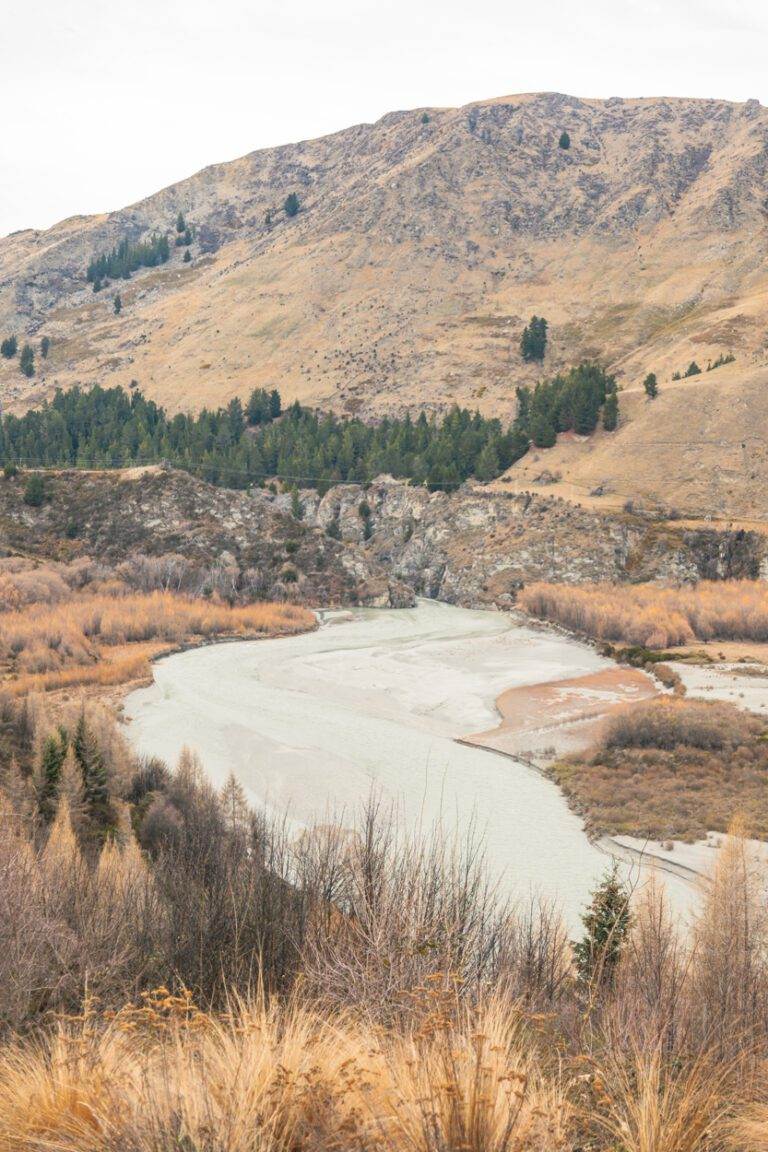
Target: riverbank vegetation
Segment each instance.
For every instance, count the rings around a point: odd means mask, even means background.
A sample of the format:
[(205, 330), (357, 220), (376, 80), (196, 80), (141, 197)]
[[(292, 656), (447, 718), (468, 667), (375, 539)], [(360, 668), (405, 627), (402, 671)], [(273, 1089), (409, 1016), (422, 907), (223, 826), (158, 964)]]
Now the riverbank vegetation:
[[(325, 823), (298, 836), (250, 811), (234, 779), (216, 793), (193, 756), (185, 752), (174, 771), (156, 760), (138, 761), (93, 704), (52, 715), (45, 699), (0, 700), (3, 740), (15, 739), (15, 752), (3, 756), (0, 872), (0, 1148), (32, 1152), (199, 1149), (233, 1152), (310, 1152), (330, 1148), (396, 1152), (562, 1152), (586, 1147), (604, 1152), (701, 1152), (759, 1146), (768, 1037), (768, 928), (748, 848), (738, 834), (728, 841), (692, 932), (676, 929), (661, 890), (651, 886), (629, 907), (630, 891), (614, 875), (597, 889), (575, 950), (556, 910), (534, 899), (510, 907), (487, 885), (477, 843), (455, 844), (438, 835), (408, 841), (374, 800), (353, 827)], [(51, 740), (63, 758), (56, 773)]]
[(594, 832), (635, 835), (660, 840), (695, 840), (705, 838), (709, 831), (725, 832), (736, 815), (741, 814), (752, 836), (768, 839), (768, 735), (764, 721), (729, 704), (664, 697), (628, 708), (609, 719), (597, 744), (589, 753), (556, 763), (551, 770), (555, 779)]
[(730, 581), (705, 581), (673, 587), (664, 587), (657, 584), (586, 584), (579, 587), (537, 582), (523, 589), (519, 597), (519, 605), (531, 615), (563, 626), (596, 639), (654, 648), (682, 646), (711, 640), (768, 642), (768, 585), (764, 581), (734, 580)]
[(69, 564), (43, 564), (20, 558), (0, 559), (0, 667), (4, 689), (14, 694), (90, 685), (107, 686), (147, 674), (149, 658), (182, 643), (227, 636), (239, 638), (282, 635), (313, 629), (316, 620), (311, 612), (297, 605), (268, 603), (235, 604), (224, 598), (229, 573), (219, 570), (209, 573), (194, 595), (188, 585), (189, 567), (180, 556), (136, 557), (113, 569), (85, 558)]

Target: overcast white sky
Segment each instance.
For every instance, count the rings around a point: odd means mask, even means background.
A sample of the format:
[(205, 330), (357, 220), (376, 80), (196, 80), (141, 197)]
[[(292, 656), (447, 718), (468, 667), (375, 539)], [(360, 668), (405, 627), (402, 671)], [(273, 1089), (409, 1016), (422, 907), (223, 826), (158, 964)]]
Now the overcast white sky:
[(583, 96), (687, 95), (768, 101), (768, 5), (759, 0), (480, 0), (252, 0), (4, 0), (0, 52), (0, 235), (24, 227), (45, 227), (66, 216), (122, 207), (207, 165), (262, 147), (327, 133), (396, 109), (427, 105), (455, 105), (486, 97), (536, 90), (555, 90)]

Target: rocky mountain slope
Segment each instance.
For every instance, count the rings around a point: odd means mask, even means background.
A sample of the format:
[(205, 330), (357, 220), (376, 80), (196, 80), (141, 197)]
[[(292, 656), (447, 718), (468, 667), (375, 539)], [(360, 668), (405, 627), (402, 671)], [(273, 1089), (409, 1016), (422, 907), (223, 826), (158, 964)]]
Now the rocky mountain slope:
[[(438, 408), (457, 401), (506, 417), (513, 415), (515, 385), (592, 356), (610, 365), (626, 392), (619, 435), (593, 441), (588, 462), (580, 445), (561, 445), (556, 468), (585, 492), (602, 485), (635, 490), (723, 509), (726, 515), (757, 515), (767, 465), (762, 443), (749, 455), (755, 482), (744, 483), (742, 445), (768, 418), (768, 270), (768, 112), (756, 103), (666, 99), (597, 101), (544, 94), (505, 97), (460, 108), (398, 112), (325, 138), (255, 153), (208, 169), (125, 210), (94, 218), (73, 218), (45, 232), (20, 232), (0, 241), (0, 332), (52, 340), (51, 353), (28, 382), (13, 361), (0, 361), (0, 387), (5, 405), (19, 409), (74, 381), (139, 385), (174, 410), (219, 403), (258, 385), (278, 385), (284, 396), (374, 416), (406, 408)], [(118, 284), (124, 308), (115, 316), (112, 288), (95, 295), (83, 277), (89, 259), (120, 241), (172, 228), (180, 209), (195, 232), (190, 263), (173, 247), (170, 262)], [(544, 366), (523, 364), (517, 347), (522, 326), (534, 311), (550, 320), (550, 342)], [(716, 373), (672, 384), (671, 376), (695, 358), (702, 366), (724, 352), (737, 358)], [(651, 406), (637, 390), (650, 369), (659, 376), (662, 394)], [(294, 190), (301, 210), (290, 219), (281, 206)], [(732, 500), (719, 461), (737, 476)], [(565, 129), (571, 147), (558, 144)]]
[(469, 484), (451, 495), (383, 477), (368, 487), (339, 484), (321, 496), (314, 490), (301, 491), (299, 519), (291, 496), (262, 490), (232, 492), (211, 486), (182, 472), (153, 468), (121, 473), (62, 473), (47, 477), (48, 497), (40, 509), (24, 504), (22, 479), (0, 480), (0, 538), (8, 552), (65, 560), (86, 554), (115, 564), (132, 556), (183, 556), (198, 581), (226, 595), (291, 599), (322, 607), (332, 605), (408, 606), (418, 594), (465, 606), (510, 607), (522, 584), (538, 579), (574, 582), (715, 578), (768, 576), (768, 539), (760, 533), (709, 529), (692, 530), (636, 515), (599, 513), (547, 496), (503, 494)]

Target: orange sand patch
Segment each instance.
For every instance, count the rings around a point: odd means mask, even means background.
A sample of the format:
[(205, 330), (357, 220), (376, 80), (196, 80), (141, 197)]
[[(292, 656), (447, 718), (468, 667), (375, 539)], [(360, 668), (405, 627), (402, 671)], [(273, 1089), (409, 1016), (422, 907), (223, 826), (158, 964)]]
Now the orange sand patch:
[(650, 676), (638, 669), (617, 666), (579, 677), (530, 686), (515, 687), (503, 693), (495, 702), (501, 717), (501, 723), (494, 729), (465, 737), (463, 741), (507, 754), (542, 762), (564, 754), (585, 750), (594, 742), (599, 726), (605, 718), (620, 708), (659, 695), (659, 690)]

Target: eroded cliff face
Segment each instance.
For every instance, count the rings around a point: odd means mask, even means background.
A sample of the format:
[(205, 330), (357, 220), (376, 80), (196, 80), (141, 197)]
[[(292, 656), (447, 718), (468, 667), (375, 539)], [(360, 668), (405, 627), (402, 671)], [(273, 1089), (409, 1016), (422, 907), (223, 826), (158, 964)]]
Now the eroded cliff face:
[(295, 599), (319, 607), (336, 604), (403, 607), (421, 595), (468, 607), (511, 607), (521, 586), (535, 579), (572, 583), (599, 581), (686, 580), (760, 576), (768, 570), (766, 539), (755, 532), (694, 530), (623, 514), (603, 515), (545, 496), (499, 494), (475, 484), (448, 495), (383, 477), (367, 487), (338, 484), (322, 495), (314, 490), (301, 491), (297, 505), (290, 494), (258, 489), (248, 492), (215, 488), (182, 472), (157, 468), (121, 473), (59, 473), (48, 477), (48, 498), (40, 509), (23, 503), (23, 478), (0, 481), (0, 546), (6, 551), (61, 559), (85, 554), (114, 563), (136, 554), (185, 556), (202, 583), (233, 595)]
[(693, 531), (634, 515), (597, 513), (546, 496), (491, 494), (480, 486), (467, 485), (453, 495), (382, 478), (363, 491), (358, 485), (336, 486), (321, 498), (314, 492), (301, 493), (307, 521), (328, 530), (335, 524), (342, 539), (356, 545), (418, 594), (466, 606), (511, 605), (520, 586), (534, 580), (565, 582), (719, 579), (733, 577), (758, 578), (765, 567), (766, 541), (759, 533), (702, 529)]

